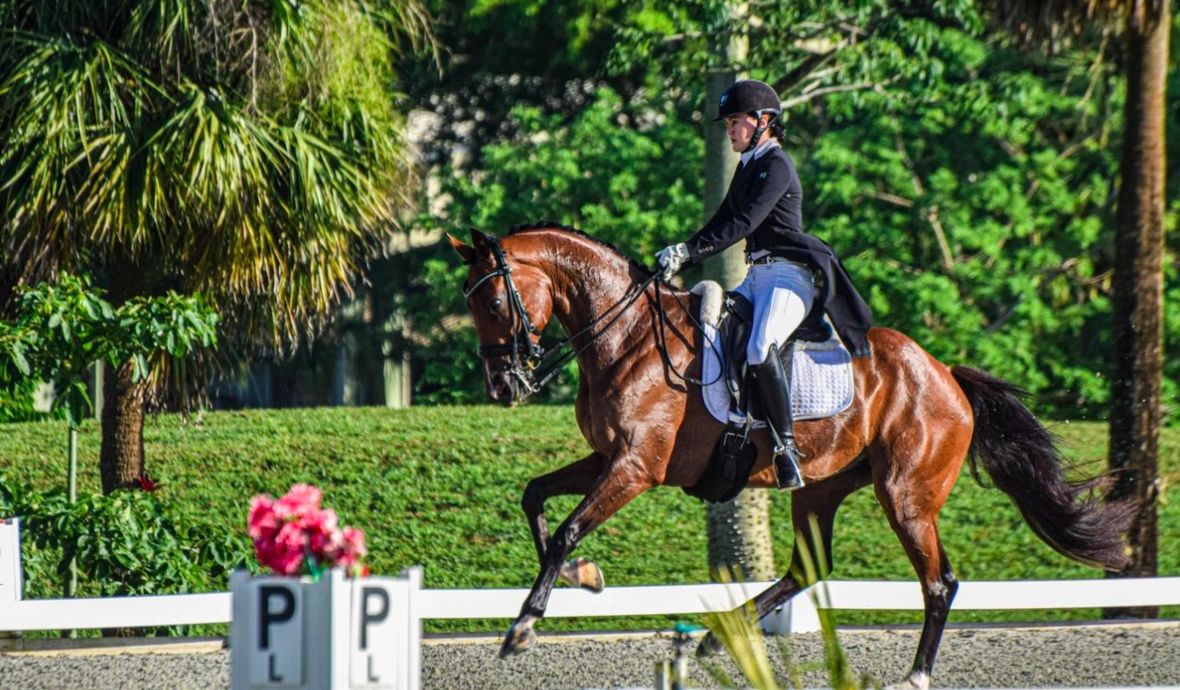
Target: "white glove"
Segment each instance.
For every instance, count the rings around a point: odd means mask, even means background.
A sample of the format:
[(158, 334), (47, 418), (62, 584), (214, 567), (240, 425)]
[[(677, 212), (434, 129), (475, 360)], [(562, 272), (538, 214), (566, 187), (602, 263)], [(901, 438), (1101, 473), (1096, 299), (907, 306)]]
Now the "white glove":
[(682, 266), (689, 258), (689, 253), (685, 243), (680, 243), (663, 248), (656, 255), (657, 263), (662, 270), (661, 274), (664, 280), (668, 280), (679, 271)]

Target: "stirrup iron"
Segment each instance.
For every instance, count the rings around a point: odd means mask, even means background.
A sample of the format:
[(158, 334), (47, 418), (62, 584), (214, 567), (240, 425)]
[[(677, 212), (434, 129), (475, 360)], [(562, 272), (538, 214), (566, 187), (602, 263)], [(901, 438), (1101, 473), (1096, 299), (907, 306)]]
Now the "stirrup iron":
[(774, 427), (770, 426), (774, 445), (772, 453), (772, 458), (776, 487), (781, 490), (792, 490), (801, 488), (806, 485), (799, 465), (799, 459), (805, 456), (795, 443), (793, 436), (780, 438)]

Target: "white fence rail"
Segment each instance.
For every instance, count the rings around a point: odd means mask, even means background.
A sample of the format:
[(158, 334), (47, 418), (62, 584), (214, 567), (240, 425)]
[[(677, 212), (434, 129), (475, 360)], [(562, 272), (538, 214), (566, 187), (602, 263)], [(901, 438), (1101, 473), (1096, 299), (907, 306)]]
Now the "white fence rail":
[[(184, 595), (0, 601), (0, 631), (19, 631), (228, 623), (232, 618), (229, 592)], [(1180, 605), (1180, 577), (1048, 581), (963, 581), (954, 603), (953, 610), (1011, 610)], [(563, 589), (554, 591), (545, 617), (595, 617), (692, 614), (731, 609), (771, 584), (763, 583), (614, 587), (597, 595), (579, 590)], [(414, 616), (421, 619), (515, 618), (528, 591), (524, 588), (480, 590), (420, 589), (413, 593)], [(916, 582), (828, 581), (828, 607), (836, 609), (879, 610), (922, 610), (922, 596)], [(782, 612), (767, 619), (767, 628), (779, 632), (804, 632), (818, 630), (818, 621), (810, 597), (800, 594)]]
[[(21, 596), (18, 522), (0, 520), (0, 632), (47, 630), (217, 624), (232, 622), (231, 594), (222, 593), (124, 597), (22, 600)], [(963, 582), (954, 603), (954, 610), (1011, 610), (1180, 605), (1180, 577), (1045, 581)], [(694, 614), (731, 609), (765, 589), (771, 582), (750, 583), (613, 587), (597, 595), (574, 589), (557, 589), (552, 595), (545, 617), (596, 617)], [(410, 600), (414, 619), (514, 618), (529, 591), (525, 589), (485, 589), (473, 590), (423, 589), (415, 584)], [(880, 610), (922, 610), (921, 590), (916, 582), (827, 581), (823, 606), (837, 609)], [(767, 630), (784, 633), (818, 630), (818, 619), (812, 599), (804, 593), (764, 621)]]

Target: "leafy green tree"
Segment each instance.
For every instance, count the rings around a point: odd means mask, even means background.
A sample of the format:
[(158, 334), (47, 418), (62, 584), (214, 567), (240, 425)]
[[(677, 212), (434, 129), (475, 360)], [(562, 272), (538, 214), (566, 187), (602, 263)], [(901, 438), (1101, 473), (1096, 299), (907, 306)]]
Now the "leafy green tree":
[(630, 0), (566, 0), (562, 2), (537, 2), (533, 0), (425, 0), (436, 19), (438, 41), (442, 45), (441, 68), (431, 56), (409, 54), (399, 63), (402, 85), (415, 108), (435, 113), (440, 123), (422, 145), (429, 160), (444, 164), (459, 162), (464, 169), (481, 169), (480, 153), (485, 146), (515, 136), (520, 121), (511, 114), (516, 107), (536, 108), (548, 115), (560, 115), (568, 123), (593, 103), (597, 89), (607, 87), (626, 101), (641, 93), (646, 69), (606, 70), (606, 62), (617, 40), (618, 28), (635, 22), (645, 10)]
[[(413, 192), (413, 172), (402, 138), (404, 120), (392, 105), (393, 59), (400, 50), (432, 45), (427, 17), (417, 1), (371, 3), (350, 0), (274, 1), (122, 0), (111, 2), (6, 0), (0, 3), (0, 186), (1, 303), (10, 302), (14, 285), (32, 284), (63, 271), (90, 270), (106, 287), (114, 307), (174, 289), (205, 294), (225, 320), (229, 353), (242, 353), (241, 344), (263, 343), (280, 352), (314, 331), (346, 294), (374, 249), (390, 234)], [(102, 466), (115, 468), (116, 486), (127, 486), (139, 464), (147, 381), (127, 362), (105, 378)]]
[[(216, 314), (198, 297), (185, 297), (172, 292), (160, 297), (132, 299), (115, 309), (84, 279), (64, 274), (58, 284), (44, 284), (21, 290), (14, 323), (0, 322), (0, 389), (18, 387), (26, 379), (51, 382), (57, 395), (53, 406), (63, 409), (68, 426), (68, 501), (76, 500), (77, 432), (90, 404), (84, 379), (93, 362), (102, 361), (116, 367), (129, 367), (136, 382), (148, 378), (150, 360), (164, 354), (180, 359), (196, 348), (211, 348), (215, 343)], [(147, 481), (143, 460), (142, 438), (139, 442), (137, 466), (115, 466), (100, 462), (104, 490), (109, 493), (113, 488)], [(74, 593), (76, 576), (71, 559), (66, 590), (67, 597)], [(125, 477), (120, 472), (135, 472)]]
[[(1172, 21), (1170, 0), (1143, 0), (1096, 3), (1067, 0), (1034, 3), (1018, 0), (1001, 0), (994, 3), (999, 14), (1029, 38), (1052, 38), (1066, 31), (1076, 31), (1091, 22), (1106, 22), (1122, 31), (1126, 84), (1126, 96), (1116, 231), (1112, 306), (1114, 334), (1110, 416), (1110, 467), (1120, 473), (1114, 496), (1134, 498), (1141, 507), (1129, 535), (1133, 556), (1124, 574), (1151, 577), (1158, 571), (1157, 527), (1159, 428), (1162, 419), (1161, 406), (1164, 275), (1162, 269), (1165, 229), (1166, 140), (1165, 135), (1166, 89)], [(1129, 610), (1144, 617), (1158, 616), (1158, 609), (1149, 607)]]

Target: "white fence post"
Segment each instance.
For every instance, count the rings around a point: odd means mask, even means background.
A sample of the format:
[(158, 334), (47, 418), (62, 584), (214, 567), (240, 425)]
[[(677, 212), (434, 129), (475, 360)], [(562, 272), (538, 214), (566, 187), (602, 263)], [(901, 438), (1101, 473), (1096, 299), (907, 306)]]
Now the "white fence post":
[[(20, 541), (19, 518), (4, 519), (0, 517), (0, 603), (17, 604), (23, 596)], [(22, 633), (18, 631), (0, 631), (0, 638), (20, 637)]]
[(22, 581), (19, 518), (0, 519), (0, 601), (8, 603), (14, 603), (22, 600)]
[(819, 615), (811, 596), (811, 589), (800, 593), (762, 619), (761, 624), (763, 630), (768, 633), (775, 634), (786, 634), (816, 632), (821, 630)]
[(412, 566), (401, 571), (400, 575), (407, 583), (407, 599), (406, 599), (409, 635), (404, 657), (408, 666), (409, 676), (408, 690), (419, 690), (421, 682), (421, 653), (422, 615), (420, 606), (423, 577), (423, 568), (419, 566)]
[(415, 662), (419, 653), (419, 640), (415, 632), (412, 601), (414, 592), (420, 583), (420, 575), (417, 582), (403, 573), (402, 578), (371, 577), (350, 581), (352, 594), (351, 617), (347, 627), (350, 652), (349, 688), (356, 690), (365, 689), (416, 690), (418, 686), (418, 666)]
[(339, 571), (332, 570), (317, 583), (294, 577), (255, 577), (244, 571), (236, 571), (231, 575), (232, 617), (230, 632), (231, 666), (231, 689), (238, 690), (281, 688), (304, 690), (327, 690), (331, 688), (347, 688), (348, 648), (333, 632), (340, 631), (346, 640), (349, 609), (348, 590)]

